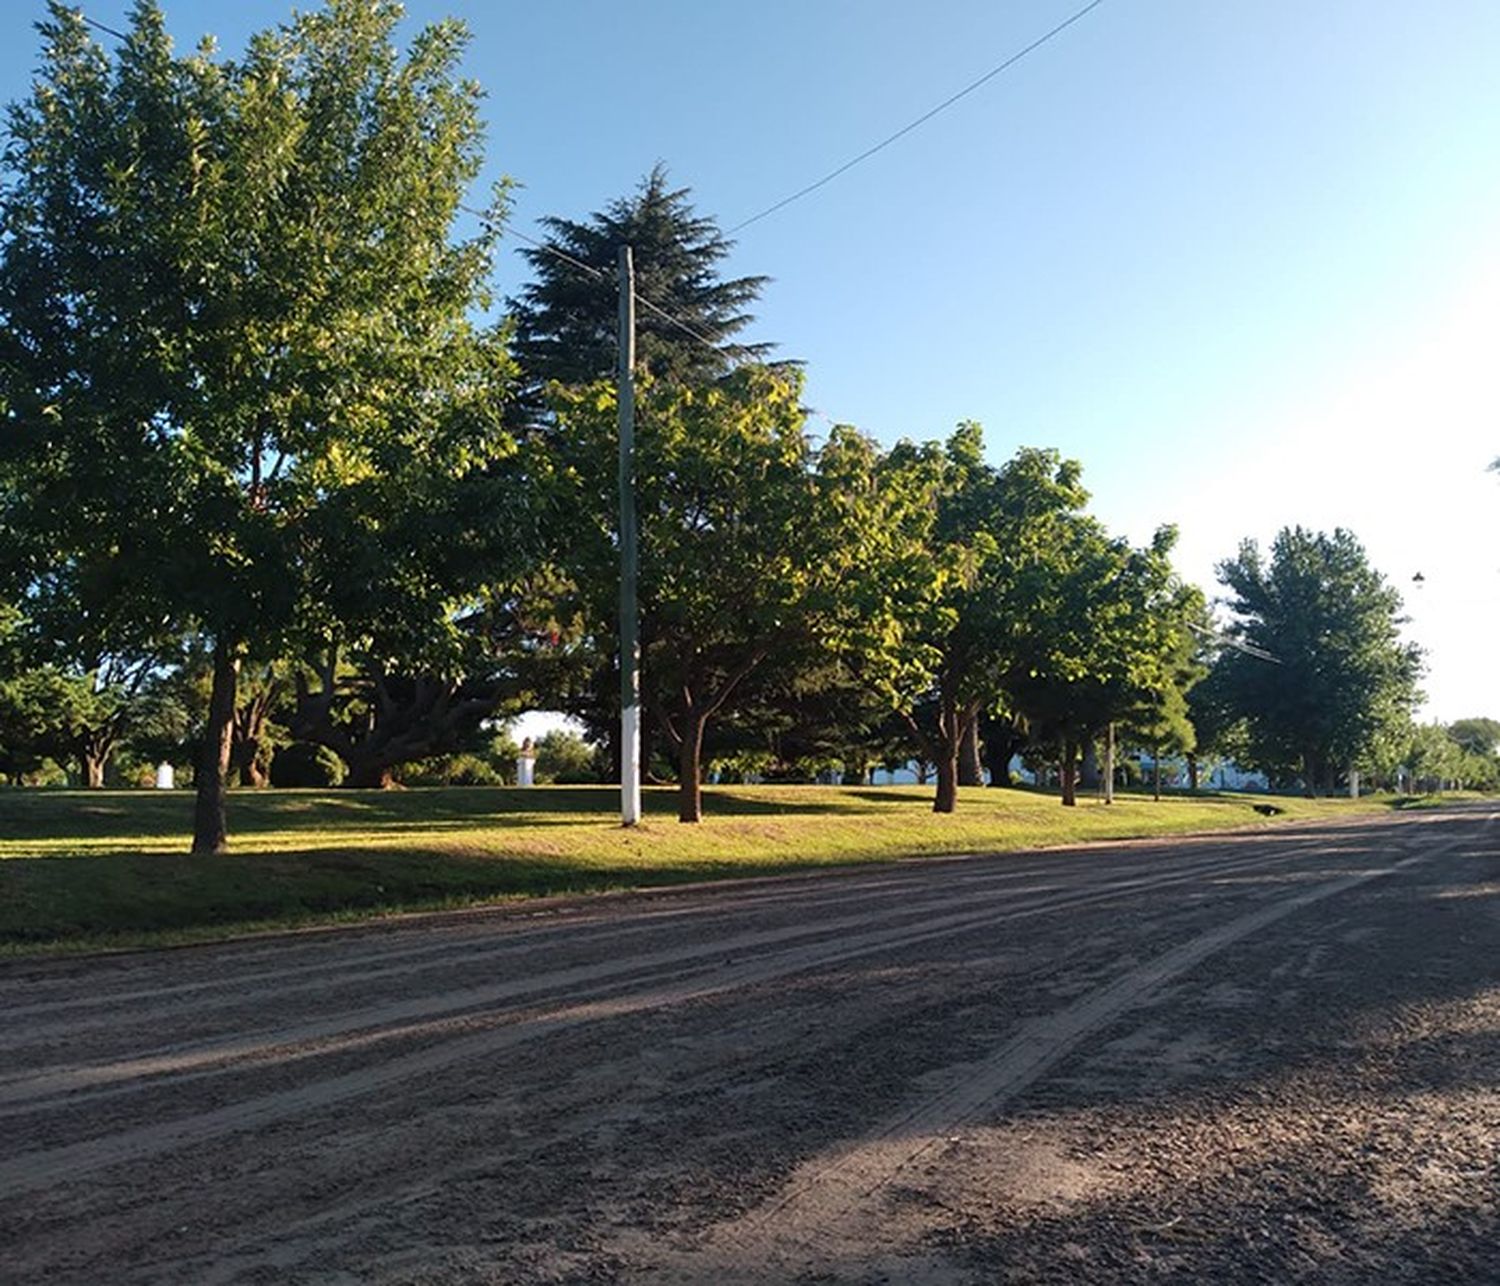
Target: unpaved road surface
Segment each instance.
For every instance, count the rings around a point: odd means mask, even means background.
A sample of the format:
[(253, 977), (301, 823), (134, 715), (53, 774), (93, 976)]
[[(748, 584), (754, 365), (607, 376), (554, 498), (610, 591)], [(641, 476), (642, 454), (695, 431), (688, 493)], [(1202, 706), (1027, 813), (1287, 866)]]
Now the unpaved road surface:
[(1500, 828), (1491, 809), (1468, 807), (1195, 840), (920, 863), (91, 960), (11, 963), (0, 968), (0, 1278), (9, 1283), (568, 1282), (1500, 1282)]

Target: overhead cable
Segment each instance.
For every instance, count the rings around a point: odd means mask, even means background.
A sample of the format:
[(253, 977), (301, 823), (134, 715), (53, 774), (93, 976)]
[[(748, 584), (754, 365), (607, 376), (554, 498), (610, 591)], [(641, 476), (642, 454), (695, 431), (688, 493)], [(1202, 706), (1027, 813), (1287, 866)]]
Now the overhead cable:
[(986, 84), (1056, 37), (1103, 4), (1106, 0), (1091, 1), (1045, 33), (963, 88), (896, 131), (807, 185), (745, 219), (727, 230), (730, 236), (775, 213), (819, 189), (866, 160), (874, 156)]

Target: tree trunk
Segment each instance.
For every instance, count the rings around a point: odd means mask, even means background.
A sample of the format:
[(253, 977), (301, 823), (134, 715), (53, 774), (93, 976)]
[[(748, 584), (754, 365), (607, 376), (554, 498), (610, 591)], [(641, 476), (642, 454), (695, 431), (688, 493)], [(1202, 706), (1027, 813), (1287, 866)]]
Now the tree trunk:
[(937, 722), (937, 733), (930, 743), (937, 767), (937, 786), (933, 811), (940, 813), (953, 813), (956, 807), (959, 778), (960, 743), (962, 739), (964, 720), (955, 696), (944, 694), (940, 699)]
[(1159, 744), (1153, 747), (1153, 778), (1154, 798), (1158, 803), (1161, 799), (1161, 775), (1160, 748)]
[(963, 715), (958, 764), (958, 785), (963, 786), (981, 786), (983, 782), (978, 711)]
[(231, 764), (241, 787), (262, 788), (268, 785), (268, 766), (261, 755), (266, 739), (266, 728), (273, 708), (282, 690), (282, 682), (269, 672), (255, 677), (260, 686), (243, 705), (237, 704), (232, 739)]
[(991, 720), (986, 723), (982, 741), (986, 765), (990, 769), (990, 787), (1010, 787), (1014, 785), (1010, 770), (1010, 763), (1015, 754), (1026, 744), (1026, 738), (1017, 732), (1012, 724), (1003, 720)]
[(104, 757), (90, 751), (82, 751), (79, 755), (81, 777), (87, 789), (102, 789), (105, 783), (105, 775), (106, 761)]
[(1084, 789), (1091, 791), (1097, 791), (1100, 785), (1101, 778), (1099, 761), (1095, 742), (1091, 735), (1084, 745), (1082, 763), (1080, 771), (1079, 782)]
[(959, 757), (955, 747), (939, 754), (937, 762), (937, 785), (933, 812), (951, 814), (956, 808), (959, 773)]
[(1316, 798), (1317, 791), (1313, 752), (1304, 751), (1302, 755), (1302, 774), (1304, 795), (1308, 798)]
[(1061, 801), (1063, 806), (1072, 807), (1076, 806), (1077, 760), (1077, 745), (1068, 741), (1064, 746), (1063, 758), (1060, 767)]
[(1199, 767), (1197, 755), (1194, 753), (1187, 756), (1187, 762), (1189, 778), (1189, 787), (1192, 792), (1196, 792), (1199, 788)]
[(192, 853), (203, 855), (218, 854), (227, 848), (227, 830), (225, 806), (231, 753), (240, 659), (236, 645), (220, 638), (215, 642), (212, 683), (207, 724), (197, 776)]
[(706, 716), (690, 708), (685, 717), (681, 750), (681, 770), (679, 776), (679, 810), (678, 819), (680, 823), (699, 823), (702, 817), (701, 776), (702, 748)]
[(394, 784), (394, 765), (374, 758), (358, 761), (350, 765), (350, 770), (343, 783), (344, 788), (389, 790)]

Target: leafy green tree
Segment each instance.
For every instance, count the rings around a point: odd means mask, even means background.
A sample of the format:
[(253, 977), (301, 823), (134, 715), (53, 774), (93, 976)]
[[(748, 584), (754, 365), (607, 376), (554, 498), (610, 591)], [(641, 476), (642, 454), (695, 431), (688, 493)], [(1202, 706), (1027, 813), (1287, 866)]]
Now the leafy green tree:
[(989, 785), (993, 787), (1011, 787), (1014, 783), (1010, 770), (1010, 765), (1015, 756), (1024, 752), (1030, 744), (1031, 736), (1025, 719), (1018, 712), (1000, 711), (982, 712), (979, 733), (983, 761), (990, 774)]
[(1467, 753), (1482, 756), (1492, 756), (1500, 750), (1500, 720), (1482, 717), (1471, 717), (1456, 721), (1447, 727), (1447, 735)]
[[(850, 588), (863, 553), (880, 528), (879, 494), (873, 490), (874, 447), (850, 431), (837, 431), (817, 454), (805, 427), (797, 373), (744, 367), (709, 385), (645, 382), (637, 404), (636, 490), (640, 517), (640, 601), (643, 702), (679, 762), (679, 820), (700, 821), (705, 735), (711, 723), (741, 698), (746, 680), (773, 656), (796, 652), (814, 642), (836, 651), (849, 628)], [(599, 385), (555, 391), (556, 428), (549, 457), (558, 549), (598, 656), (615, 655), (617, 603), (615, 407), (613, 386)]]
[(348, 509), (332, 513), (313, 538), (324, 544), (316, 565), (333, 570), (319, 583), (319, 619), (305, 631), (303, 654), (291, 674), (293, 692), (282, 719), (298, 738), (325, 746), (345, 761), (349, 787), (378, 788), (390, 785), (402, 764), (475, 751), (482, 728), (495, 717), (516, 713), (534, 700), (538, 684), (559, 684), (558, 624), (550, 612), (552, 589), (544, 573), (523, 571), (528, 554), (520, 533), (530, 520), (519, 497), (526, 488), (512, 457), (454, 475), (433, 471), (418, 458), (350, 491)]
[(1250, 649), (1229, 651), (1222, 661), (1228, 699), (1248, 723), (1251, 762), (1273, 774), (1297, 771), (1308, 793), (1333, 790), (1335, 773), (1360, 764), (1387, 730), (1404, 725), (1417, 701), (1421, 650), (1401, 640), (1401, 597), (1369, 563), (1365, 551), (1351, 532), (1338, 528), (1331, 535), (1294, 527), (1278, 533), (1267, 560), (1253, 540), (1243, 543), (1237, 556), (1219, 565), (1219, 576), (1231, 592), (1227, 603), (1235, 617), (1228, 631)]
[[(49, 597), (32, 596), (26, 616), (13, 607), (5, 606), (0, 621), (0, 741), (5, 747), (0, 757), (11, 764), (10, 775), (33, 770), (44, 759), (73, 766), (76, 781), (87, 788), (103, 788), (113, 757), (143, 715), (142, 690), (154, 667), (153, 656), (112, 654), (101, 651), (89, 618), (66, 619)], [(40, 610), (44, 619), (35, 619), (30, 613)]]
[(1157, 650), (1137, 660), (1137, 674), (1145, 681), (1133, 709), (1123, 716), (1123, 732), (1127, 739), (1133, 736), (1152, 751), (1154, 795), (1160, 799), (1163, 755), (1180, 755), (1187, 761), (1189, 789), (1199, 788), (1199, 755), (1203, 747), (1193, 720), (1192, 693), (1208, 672), (1208, 650), (1204, 645), (1204, 632), (1210, 629), (1208, 607), (1200, 589), (1178, 583), (1163, 559), (1158, 570), (1163, 574), (1147, 609), (1152, 615), (1155, 628), (1152, 644)]
[(1225, 661), (1229, 649), (1211, 642), (1204, 650), (1202, 657), (1206, 672), (1202, 680), (1190, 689), (1187, 696), (1188, 718), (1193, 728), (1195, 745), (1189, 762), (1195, 788), (1200, 764), (1228, 761), (1249, 763), (1248, 726), (1245, 717), (1235, 704), (1231, 676)]
[(24, 616), (12, 605), (0, 599), (0, 774), (12, 782), (17, 782), (41, 767), (47, 756), (47, 737), (55, 722), (51, 682), (38, 682), (38, 672), (27, 662), (23, 636)]
[(891, 526), (898, 543), (866, 566), (876, 599), (858, 670), (899, 711), (919, 749), (919, 757), (937, 766), (935, 812), (952, 812), (956, 806), (960, 748), (977, 715), (1000, 703), (1038, 583), (1038, 569), (1059, 552), (1063, 519), (1085, 503), (1077, 466), (1048, 451), (1023, 450), (999, 470), (985, 463), (981, 428), (968, 422), (943, 445), (900, 443), (885, 458), (883, 485), (891, 494), (908, 497), (906, 520)]
[(448, 231), (482, 158), (477, 86), (458, 77), (465, 33), (452, 21), (425, 28), (402, 57), (392, 41), (401, 8), (388, 0), (336, 0), (253, 38), (241, 59), (174, 55), (159, 8), (140, 0), (113, 56), (94, 42), (80, 14), (53, 2), (43, 32), (42, 63), (31, 99), (12, 108), (0, 223), (0, 389), (7, 415), (0, 479), (0, 519), (28, 533), (17, 545), (31, 560), (73, 565), (109, 549), (121, 589), (112, 604), (123, 620), (167, 622), (212, 640), (213, 680), (197, 782), (194, 852), (216, 852), (225, 845), (224, 789), (229, 772), (239, 669), (248, 652), (274, 652), (327, 579), (311, 559), (332, 542), (309, 538), (345, 495), (419, 458), (435, 475), (479, 468), (505, 448), (494, 373), (504, 358), (499, 338), (469, 321), (483, 306), (494, 232), (455, 245)]
[[(611, 377), (618, 357), (617, 257), (620, 246), (632, 246), (637, 291), (712, 345), (724, 345), (754, 320), (748, 310), (768, 280), (757, 276), (722, 279), (719, 268), (733, 248), (712, 219), (698, 215), (689, 202), (689, 190), (672, 188), (661, 164), (647, 175), (634, 194), (615, 200), (583, 222), (556, 217), (541, 220), (549, 234), (543, 247), (522, 250), (535, 275), (510, 302), (515, 324), (513, 351), (521, 366), (523, 382), (517, 405), (524, 416), (535, 417), (545, 410), (544, 390), (549, 381), (578, 387)], [(656, 311), (642, 307), (637, 314), (638, 369), (656, 379), (698, 382), (725, 374), (735, 362), (728, 351), (714, 351)], [(770, 344), (736, 345), (739, 355), (764, 356)], [(579, 262), (595, 270), (597, 275), (578, 269)]]
[(1445, 727), (1437, 722), (1408, 727), (1399, 752), (1410, 775), (1412, 789), (1439, 792), (1450, 789), (1494, 790), (1500, 787), (1500, 756), (1495, 751), (1500, 725), (1489, 719), (1466, 719)]
[(1085, 745), (1112, 723), (1121, 722), (1156, 749), (1191, 748), (1193, 732), (1187, 718), (1185, 694), (1197, 676), (1190, 622), (1202, 614), (1202, 595), (1178, 581), (1169, 561), (1176, 534), (1170, 526), (1159, 530), (1150, 546), (1138, 549), (1108, 535), (1096, 521), (1078, 514), (1068, 524), (1071, 533), (1064, 552), (1036, 568), (1016, 659), (1004, 682), (1011, 699), (1026, 716), (1035, 741), (1050, 745), (1059, 760), (1063, 805), (1076, 804), (1077, 765)]
[(1419, 789), (1434, 793), (1443, 791), (1459, 783), (1463, 774), (1463, 748), (1452, 739), (1440, 723), (1417, 725), (1411, 729), (1407, 752), (1407, 758), (1414, 784)]
[(539, 738), (535, 744), (537, 777), (539, 781), (563, 784), (580, 784), (598, 781), (600, 776), (596, 749), (576, 733), (560, 729), (553, 729)]

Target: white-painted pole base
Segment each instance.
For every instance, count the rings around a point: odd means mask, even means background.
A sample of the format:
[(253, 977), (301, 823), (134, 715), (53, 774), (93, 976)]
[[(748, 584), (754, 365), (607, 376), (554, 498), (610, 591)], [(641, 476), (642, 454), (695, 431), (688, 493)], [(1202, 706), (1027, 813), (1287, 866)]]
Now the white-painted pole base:
[(624, 825), (638, 824), (641, 815), (640, 764), (640, 711), (637, 705), (625, 709), (622, 716), (621, 757), (621, 818)]

